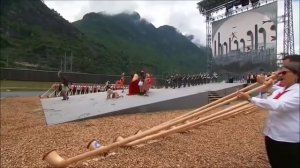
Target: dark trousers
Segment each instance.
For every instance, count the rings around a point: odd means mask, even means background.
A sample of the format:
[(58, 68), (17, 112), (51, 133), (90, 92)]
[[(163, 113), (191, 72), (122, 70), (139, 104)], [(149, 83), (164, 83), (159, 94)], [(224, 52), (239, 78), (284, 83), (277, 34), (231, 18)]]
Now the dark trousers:
[(292, 143), (276, 141), (266, 136), (265, 139), (265, 144), (267, 152), (268, 158), (272, 168), (300, 168), (300, 143)]

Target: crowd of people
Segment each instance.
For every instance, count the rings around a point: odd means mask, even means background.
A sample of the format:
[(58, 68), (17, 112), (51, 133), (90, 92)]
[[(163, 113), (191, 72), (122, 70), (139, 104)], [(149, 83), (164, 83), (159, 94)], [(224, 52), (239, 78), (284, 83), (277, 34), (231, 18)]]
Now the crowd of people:
[(165, 87), (168, 88), (174, 88), (187, 87), (199, 85), (216, 82), (218, 81), (218, 75), (215, 71), (213, 74), (206, 73), (192, 74), (193, 75), (185, 74), (178, 74), (170, 75), (165, 81)]

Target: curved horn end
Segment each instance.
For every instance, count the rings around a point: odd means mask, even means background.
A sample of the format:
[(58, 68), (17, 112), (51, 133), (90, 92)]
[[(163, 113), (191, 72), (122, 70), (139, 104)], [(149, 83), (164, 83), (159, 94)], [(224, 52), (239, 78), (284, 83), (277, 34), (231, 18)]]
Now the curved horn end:
[(97, 149), (101, 147), (101, 145), (98, 141), (97, 143), (97, 140), (94, 139), (90, 141), (87, 146), (88, 149), (93, 150)]
[(55, 150), (53, 150), (47, 153), (43, 156), (43, 160), (44, 160), (50, 164), (51, 166), (56, 167), (65, 167), (68, 165), (65, 165), (65, 160), (61, 157), (59, 155)]

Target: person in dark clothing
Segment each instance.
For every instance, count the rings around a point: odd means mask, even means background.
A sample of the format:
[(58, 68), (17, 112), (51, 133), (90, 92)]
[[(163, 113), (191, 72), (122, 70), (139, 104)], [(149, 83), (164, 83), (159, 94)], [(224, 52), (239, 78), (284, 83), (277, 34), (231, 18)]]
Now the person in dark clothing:
[(67, 100), (69, 99), (68, 95), (69, 87), (69, 80), (65, 77), (62, 75), (61, 71), (58, 72), (58, 77), (59, 77), (62, 83), (62, 85), (61, 96), (64, 98), (61, 100)]

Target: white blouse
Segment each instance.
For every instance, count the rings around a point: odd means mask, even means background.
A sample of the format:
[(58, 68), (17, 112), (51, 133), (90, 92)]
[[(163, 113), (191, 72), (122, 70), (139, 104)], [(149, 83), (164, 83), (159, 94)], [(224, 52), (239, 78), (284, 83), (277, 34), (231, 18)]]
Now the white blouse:
[(265, 99), (254, 97), (251, 98), (251, 102), (257, 106), (269, 110), (269, 112), (264, 131), (264, 134), (274, 140), (278, 141), (296, 143), (300, 143), (300, 110), (299, 87), (300, 87), (299, 83), (297, 83), (287, 88), (285, 93), (281, 95), (278, 99), (274, 99), (276, 95), (283, 92), (285, 88), (281, 88), (276, 90), (270, 96)]

